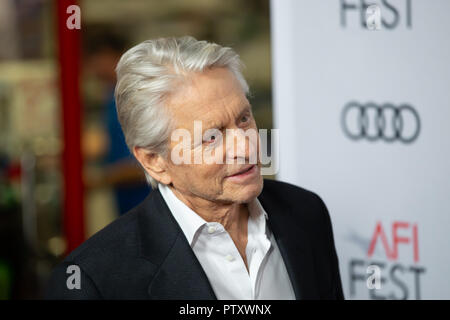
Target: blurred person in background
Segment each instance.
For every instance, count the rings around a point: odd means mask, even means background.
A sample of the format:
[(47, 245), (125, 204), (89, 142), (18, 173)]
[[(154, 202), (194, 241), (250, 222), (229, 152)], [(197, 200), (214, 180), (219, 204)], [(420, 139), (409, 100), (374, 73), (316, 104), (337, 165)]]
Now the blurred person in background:
[[(85, 54), (84, 60), (86, 72), (93, 76), (102, 83), (101, 87), (105, 89), (104, 96), (102, 120), (104, 124), (106, 133), (106, 149), (100, 150), (103, 161), (102, 170), (85, 174), (85, 182), (88, 189), (102, 186), (112, 186), (119, 214), (123, 214), (141, 202), (151, 191), (145, 181), (145, 177), (127, 146), (117, 116), (114, 94), (116, 79), (115, 68), (126, 46), (126, 40), (116, 33), (105, 31), (97, 31), (86, 35)], [(90, 139), (93, 135), (86, 134), (84, 139)]]

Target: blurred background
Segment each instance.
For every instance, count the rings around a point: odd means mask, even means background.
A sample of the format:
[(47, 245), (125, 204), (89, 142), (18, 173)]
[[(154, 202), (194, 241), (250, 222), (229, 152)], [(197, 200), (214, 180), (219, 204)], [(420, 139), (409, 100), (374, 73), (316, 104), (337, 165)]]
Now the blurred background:
[[(72, 226), (65, 226), (63, 149), (70, 150), (71, 146), (64, 143), (60, 72), (60, 58), (58, 54), (58, 0), (0, 0), (0, 299), (40, 298), (52, 267), (63, 258), (68, 249), (67, 229)], [(77, 2), (81, 9), (81, 37), (78, 55), (80, 59), (80, 82), (82, 173), (83, 214), (82, 237), (88, 237), (141, 201), (150, 191), (140, 170), (128, 153), (116, 115), (113, 94), (115, 79), (114, 68), (123, 51), (144, 40), (158, 37), (191, 35), (199, 39), (213, 41), (225, 46), (232, 46), (240, 55), (246, 67), (244, 74), (250, 85), (252, 94), (250, 99), (259, 128), (272, 128), (272, 111), (269, 0), (162, 0), (86, 0)]]

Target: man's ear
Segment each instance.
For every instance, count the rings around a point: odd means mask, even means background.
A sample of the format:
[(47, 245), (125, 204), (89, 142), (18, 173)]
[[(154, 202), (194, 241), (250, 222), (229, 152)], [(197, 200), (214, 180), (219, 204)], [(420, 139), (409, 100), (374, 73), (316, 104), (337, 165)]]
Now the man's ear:
[(136, 158), (148, 174), (152, 177), (159, 182), (167, 185), (172, 182), (171, 176), (167, 170), (167, 163), (165, 159), (160, 155), (156, 153), (152, 152), (141, 147), (133, 147), (133, 153)]

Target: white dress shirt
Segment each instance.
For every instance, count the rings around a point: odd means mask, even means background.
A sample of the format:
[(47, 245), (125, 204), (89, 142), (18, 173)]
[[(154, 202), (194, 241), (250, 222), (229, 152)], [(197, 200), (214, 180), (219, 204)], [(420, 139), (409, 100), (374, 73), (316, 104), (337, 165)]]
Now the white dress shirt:
[(158, 187), (171, 212), (181, 228), (206, 274), (211, 285), (218, 299), (267, 300), (281, 299), (285, 300), (296, 299), (285, 265), (274, 237), (266, 223), (267, 215), (257, 198), (248, 204), (249, 211), (248, 228), (248, 240), (246, 250), (246, 256), (249, 269), (248, 272), (243, 260), (229, 234), (219, 222), (207, 222), (174, 195), (170, 187), (160, 183)]

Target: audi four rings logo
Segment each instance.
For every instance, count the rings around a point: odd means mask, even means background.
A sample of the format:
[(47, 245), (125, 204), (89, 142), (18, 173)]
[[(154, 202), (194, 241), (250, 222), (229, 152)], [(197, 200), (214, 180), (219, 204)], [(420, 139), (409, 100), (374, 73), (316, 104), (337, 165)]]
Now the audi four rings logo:
[(420, 133), (421, 125), (419, 115), (415, 109), (409, 105), (405, 104), (398, 106), (388, 103), (382, 105), (378, 105), (374, 103), (361, 104), (352, 100), (345, 106), (342, 113), (341, 122), (343, 130), (348, 137), (354, 140), (365, 139), (371, 141), (383, 140), (387, 142), (399, 141), (405, 143), (411, 143), (417, 139)]

